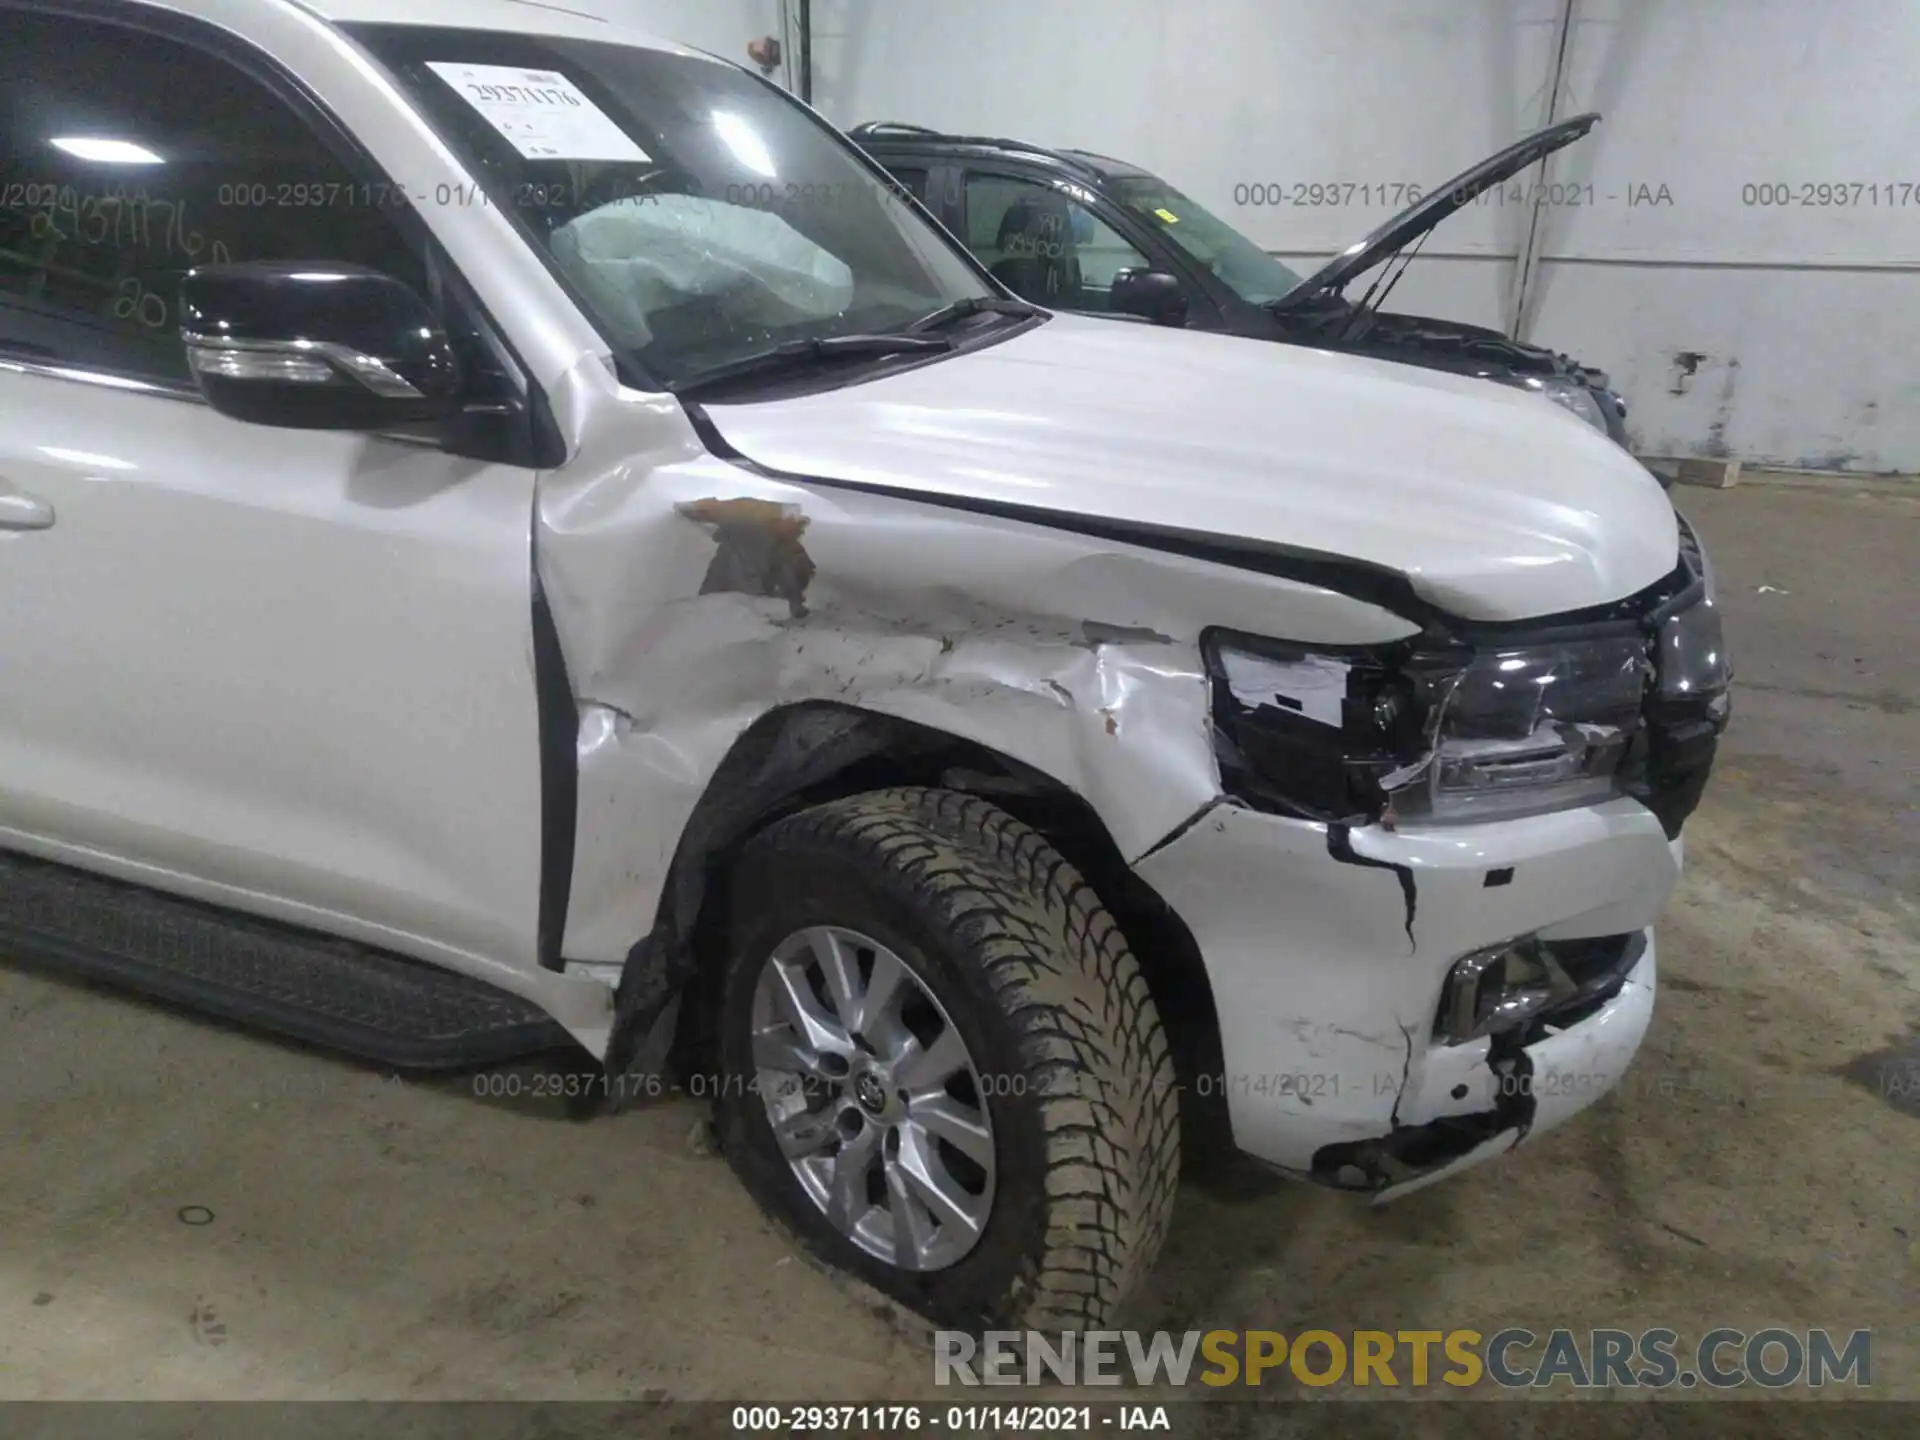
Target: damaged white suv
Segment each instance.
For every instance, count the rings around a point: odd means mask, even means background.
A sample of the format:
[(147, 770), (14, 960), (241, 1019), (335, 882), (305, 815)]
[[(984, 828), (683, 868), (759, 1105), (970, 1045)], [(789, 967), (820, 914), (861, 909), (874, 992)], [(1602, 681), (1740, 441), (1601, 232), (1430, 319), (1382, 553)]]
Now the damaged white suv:
[(1582, 422), (1529, 396), (1422, 369), (1043, 312), (1011, 298), (855, 148), (780, 90), (735, 67), (552, 8), (489, 0), (393, 7), (378, 0), (0, 0), (0, 610), (0, 953), (102, 977), (399, 1066), (478, 1066), (577, 1041), (613, 1100), (654, 1092), (670, 1048), (691, 1088), (716, 1093), (725, 1152), (751, 1190), (825, 1255), (948, 1323), (1106, 1325), (1147, 1271), (1173, 1209), (1182, 1113), (1223, 1106), (1236, 1144), (1282, 1171), (1381, 1196), (1490, 1156), (1569, 1117), (1613, 1085), (1641, 1040), (1655, 992), (1652, 933), (1726, 713), (1726, 665), (1704, 557), (1653, 477)]

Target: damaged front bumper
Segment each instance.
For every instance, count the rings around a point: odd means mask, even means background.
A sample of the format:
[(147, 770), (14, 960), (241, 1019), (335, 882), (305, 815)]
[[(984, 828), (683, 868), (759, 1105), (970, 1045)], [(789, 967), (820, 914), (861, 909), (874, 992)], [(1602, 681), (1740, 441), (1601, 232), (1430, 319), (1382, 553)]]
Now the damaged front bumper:
[[(1579, 1112), (1615, 1086), (1639, 1046), (1651, 1014), (1657, 968), (1649, 929), (1680, 875), (1680, 846), (1645, 805), (1625, 797), (1582, 808), (1476, 825), (1343, 827), (1263, 813), (1223, 802), (1136, 867), (1190, 928), (1206, 965), (1220, 1024), (1222, 1066), (1192, 1082), (1224, 1096), (1238, 1147), (1287, 1172), (1385, 1199), (1501, 1153)], [(1552, 967), (1573, 982), (1492, 1033), (1471, 1034), (1460, 1024), (1462, 962), (1524, 937), (1531, 949), (1566, 961)]]

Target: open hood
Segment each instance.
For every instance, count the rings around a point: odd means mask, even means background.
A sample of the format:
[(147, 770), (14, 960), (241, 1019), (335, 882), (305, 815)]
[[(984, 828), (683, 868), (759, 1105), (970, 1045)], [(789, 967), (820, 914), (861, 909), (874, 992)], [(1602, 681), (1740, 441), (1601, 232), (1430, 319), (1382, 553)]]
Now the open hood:
[(1531, 164), (1585, 136), (1602, 117), (1590, 111), (1550, 126), (1508, 146), (1453, 178), (1352, 245), (1272, 305), (1276, 309), (1290, 309), (1344, 288), (1349, 282), (1434, 227), (1490, 187), (1499, 185)]
[(1420, 597), (1466, 620), (1521, 620), (1615, 602), (1662, 578), (1678, 563), (1678, 533), (1671, 504), (1652, 475), (1584, 422), (1517, 389), (1427, 369), (1224, 336), (1060, 315), (1025, 335), (880, 378), (804, 396), (705, 406), (718, 435), (742, 456), (784, 474), (968, 504), (1229, 537), (1362, 562), (1406, 575)]

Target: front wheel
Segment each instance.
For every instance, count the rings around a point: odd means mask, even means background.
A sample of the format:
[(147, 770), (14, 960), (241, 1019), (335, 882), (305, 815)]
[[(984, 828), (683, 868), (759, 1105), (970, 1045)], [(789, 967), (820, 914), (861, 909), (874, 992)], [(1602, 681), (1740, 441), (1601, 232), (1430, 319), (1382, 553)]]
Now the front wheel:
[(1143, 979), (1120, 931), (1091, 889), (1040, 834), (978, 797), (934, 789), (895, 789), (835, 801), (782, 820), (751, 841), (731, 876), (721, 1031), (720, 1129), (730, 1162), (760, 1202), (787, 1220), (814, 1250), (937, 1322), (968, 1327), (1087, 1329), (1110, 1325), (1150, 1268), (1171, 1218), (1178, 1163), (1178, 1109), (1168, 1045)]

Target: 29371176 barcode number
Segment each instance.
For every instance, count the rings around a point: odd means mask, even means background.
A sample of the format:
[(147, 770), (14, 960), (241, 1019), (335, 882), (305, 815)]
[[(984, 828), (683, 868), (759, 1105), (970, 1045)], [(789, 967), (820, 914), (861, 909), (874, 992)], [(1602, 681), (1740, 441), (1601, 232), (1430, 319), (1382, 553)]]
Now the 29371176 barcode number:
[(918, 1431), (924, 1423), (922, 1408), (916, 1405), (799, 1405), (735, 1406), (732, 1412), (731, 1422), (734, 1432), (838, 1432), (861, 1434), (889, 1431)]

